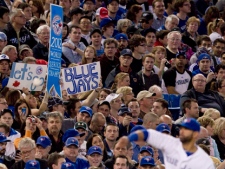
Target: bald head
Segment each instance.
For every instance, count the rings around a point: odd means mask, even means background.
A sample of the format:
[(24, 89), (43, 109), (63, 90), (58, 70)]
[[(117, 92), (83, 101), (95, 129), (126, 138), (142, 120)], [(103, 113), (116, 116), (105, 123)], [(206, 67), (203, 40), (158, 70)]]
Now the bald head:
[(192, 83), (195, 90), (202, 93), (205, 91), (206, 83), (206, 77), (205, 79), (204, 75), (200, 74), (198, 74), (194, 76), (192, 80)]
[(160, 115), (159, 122), (159, 123), (163, 123), (167, 124), (170, 128), (171, 130), (172, 128), (172, 120), (170, 116), (166, 115), (162, 115), (161, 117)]

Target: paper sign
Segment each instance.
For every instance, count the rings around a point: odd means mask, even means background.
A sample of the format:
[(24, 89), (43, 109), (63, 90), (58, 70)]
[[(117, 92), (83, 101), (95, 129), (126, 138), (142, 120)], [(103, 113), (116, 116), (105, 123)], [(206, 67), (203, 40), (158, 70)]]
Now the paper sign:
[(100, 62), (93, 62), (93, 63), (82, 65), (77, 66), (69, 68), (66, 68), (62, 70), (62, 75), (64, 88), (70, 96), (71, 95), (76, 94), (82, 92), (89, 91), (98, 88), (101, 76)]
[[(24, 87), (29, 89), (29, 91), (41, 91), (43, 87), (47, 70), (47, 66), (45, 65), (28, 64), (22, 63), (18, 63), (14, 62), (12, 66), (12, 67), (7, 87), (20, 90)], [(33, 85), (33, 80), (38, 78), (40, 81), (40, 85), (39, 83), (37, 87), (34, 83)]]
[(63, 19), (63, 10), (61, 6), (51, 4), (50, 9), (51, 13), (50, 14), (51, 17), (50, 22), (50, 36), (49, 49), (48, 68), (47, 85), (47, 89), (48, 93), (52, 93), (53, 90), (54, 92), (54, 93), (60, 97), (62, 97), (60, 82), (61, 59), (62, 53), (62, 39)]

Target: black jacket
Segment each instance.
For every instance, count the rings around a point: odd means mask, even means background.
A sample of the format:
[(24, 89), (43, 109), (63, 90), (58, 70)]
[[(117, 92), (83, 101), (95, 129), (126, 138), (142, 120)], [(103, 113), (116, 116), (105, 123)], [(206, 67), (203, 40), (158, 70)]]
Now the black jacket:
[(39, 42), (40, 43), (36, 43), (38, 44), (34, 46), (32, 50), (33, 50), (33, 54), (36, 59), (42, 59), (46, 61), (48, 61), (48, 48), (41, 43)]
[(18, 42), (17, 34), (13, 27), (11, 23), (8, 23), (6, 28), (1, 32), (4, 32), (7, 36), (7, 41), (8, 41), (7, 45), (12, 45), (16, 47), (18, 51), (19, 45), (26, 44), (31, 48), (33, 48), (37, 43), (37, 42), (34, 38), (32, 34), (31, 34), (29, 30), (24, 27), (21, 28), (19, 35), (19, 40)]
[[(106, 168), (111, 169), (113, 169), (114, 164), (115, 160), (115, 159), (114, 155), (113, 157), (109, 159), (104, 163), (106, 167)], [(136, 167), (129, 163), (129, 169), (136, 169)]]
[[(25, 162), (22, 160), (19, 161), (15, 163), (14, 164), (10, 169), (24, 169), (25, 167)], [(43, 169), (47, 169), (48, 167), (47, 161), (40, 159), (34, 159), (38, 161), (39, 161), (40, 165), (40, 168)]]
[[(186, 31), (185, 31), (182, 36), (182, 42), (186, 44), (190, 47), (191, 47), (193, 52), (197, 52), (197, 45), (196, 41), (194, 41), (191, 37), (190, 39), (190, 34)], [(198, 34), (195, 35), (198, 36)]]

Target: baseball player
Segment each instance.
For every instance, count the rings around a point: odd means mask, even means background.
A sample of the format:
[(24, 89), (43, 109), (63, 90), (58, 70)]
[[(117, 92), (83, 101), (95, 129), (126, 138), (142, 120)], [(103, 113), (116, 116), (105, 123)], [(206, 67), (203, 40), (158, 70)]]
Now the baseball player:
[(208, 169), (215, 169), (214, 165), (212, 161), (208, 155), (199, 147), (195, 143), (198, 137), (200, 129), (200, 125), (195, 119), (191, 118), (186, 118), (180, 125), (180, 134), (179, 139), (156, 131), (151, 129), (147, 130), (141, 130), (131, 133), (128, 137), (124, 136), (119, 140), (118, 144), (127, 145), (128, 142), (144, 140), (145, 141), (152, 146), (161, 150), (163, 154), (166, 169), (203, 169), (201, 168)]

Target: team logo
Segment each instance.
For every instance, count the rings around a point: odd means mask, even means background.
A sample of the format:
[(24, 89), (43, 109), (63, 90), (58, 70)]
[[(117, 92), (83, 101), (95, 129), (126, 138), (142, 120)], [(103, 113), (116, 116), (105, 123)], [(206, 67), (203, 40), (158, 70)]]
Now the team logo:
[(33, 166), (37, 165), (37, 162), (36, 161), (33, 161), (29, 164)]
[(39, 65), (36, 69), (36, 74), (38, 75), (42, 74), (43, 70), (44, 69), (40, 66)]
[(57, 15), (53, 18), (52, 22), (52, 26), (53, 30), (56, 35), (60, 35), (62, 32), (62, 26), (63, 26), (61, 17), (58, 15)]

